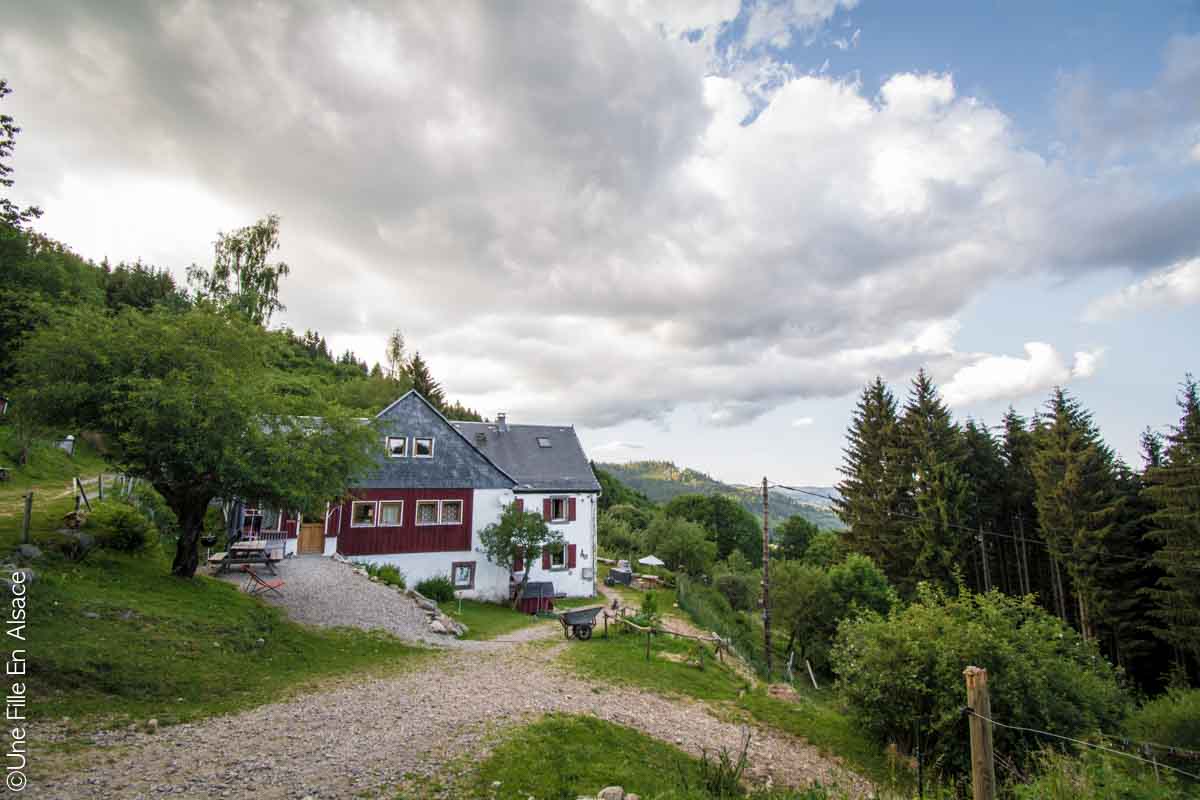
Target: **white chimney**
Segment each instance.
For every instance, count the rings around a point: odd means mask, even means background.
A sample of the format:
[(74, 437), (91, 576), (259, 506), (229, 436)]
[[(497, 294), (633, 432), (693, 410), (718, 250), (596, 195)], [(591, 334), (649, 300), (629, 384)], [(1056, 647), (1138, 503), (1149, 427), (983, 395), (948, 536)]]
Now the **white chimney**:
[(508, 431), (506, 412), (498, 412), (497, 419), (498, 431), (502, 433)]

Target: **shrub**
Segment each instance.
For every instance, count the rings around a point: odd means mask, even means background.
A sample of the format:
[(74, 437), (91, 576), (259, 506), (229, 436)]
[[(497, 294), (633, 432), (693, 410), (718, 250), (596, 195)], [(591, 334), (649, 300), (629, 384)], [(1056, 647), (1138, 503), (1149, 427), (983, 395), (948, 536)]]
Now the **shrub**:
[(643, 549), (643, 538), (640, 531), (636, 531), (625, 521), (609, 513), (603, 513), (599, 519), (597, 532), (599, 544), (608, 553), (622, 557), (630, 557), (635, 556), (637, 552)]
[[(1200, 689), (1188, 689), (1176, 688), (1169, 690), (1166, 694), (1148, 702), (1130, 716), (1126, 723), (1126, 733), (1134, 739), (1187, 750), (1200, 751)], [(1176, 765), (1193, 773), (1198, 762), (1191, 761), (1189, 765), (1181, 761)], [(1168, 754), (1164, 760), (1173, 761)], [(1163, 753), (1158, 753), (1159, 758), (1163, 758)]]
[(420, 581), (416, 586), (416, 591), (433, 601), (440, 603), (454, 600), (454, 587), (450, 579), (445, 576), (436, 576)]
[(1119, 798), (1123, 800), (1182, 800), (1190, 795), (1185, 793), (1168, 770), (1161, 770), (1157, 777), (1151, 767), (1127, 763), (1123, 760), (1090, 750), (1075, 758), (1053, 750), (1047, 750), (1037, 755), (1038, 773), (1030, 782), (1011, 787), (1014, 800), (1092, 800), (1096, 798)]
[(143, 550), (151, 543), (157, 541), (157, 530), (147, 518), (131, 505), (121, 502), (108, 502), (98, 505), (87, 518), (85, 525), (86, 529), (95, 535), (97, 547), (124, 552), (135, 552)]
[(733, 609), (743, 611), (751, 610), (755, 605), (757, 599), (756, 582), (753, 577), (743, 574), (724, 574), (718, 576), (714, 581), (715, 588), (726, 598)]
[[(992, 712), (998, 721), (1075, 737), (1099, 730), (1114, 731), (1127, 705), (1112, 667), (1071, 629), (1036, 605), (1031, 597), (1013, 598), (994, 592), (977, 596), (963, 588), (957, 598), (921, 584), (916, 602), (885, 617), (873, 613), (841, 622), (831, 659), (840, 693), (863, 728), (882, 744), (892, 742), (909, 753), (915, 721), (923, 722), (923, 750), (930, 761), (949, 777), (969, 772), (969, 737), (962, 716), (965, 694), (963, 671), (970, 664), (988, 669)], [(996, 727), (994, 747), (1022, 768), (1041, 744), (1033, 735)]]
[(381, 582), (402, 589), (406, 589), (406, 578), (403, 572), (393, 565), (380, 565), (372, 563), (367, 563), (365, 567), (369, 575), (376, 577)]

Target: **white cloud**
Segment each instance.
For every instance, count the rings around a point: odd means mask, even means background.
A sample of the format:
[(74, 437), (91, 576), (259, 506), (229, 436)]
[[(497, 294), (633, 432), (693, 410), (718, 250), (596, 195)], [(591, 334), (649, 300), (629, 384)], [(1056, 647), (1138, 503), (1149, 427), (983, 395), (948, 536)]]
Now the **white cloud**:
[[(1194, 255), (1200, 245), (1200, 195), (1157, 196), (1127, 172), (1094, 175), (1031, 152), (1004, 111), (960, 92), (951, 75), (897, 73), (875, 94), (851, 77), (805, 74), (745, 48), (771, 26), (741, 42), (727, 69), (711, 69), (712, 36), (695, 43), (671, 31), (719, 29), (736, 11), (731, 4), (665, 6), (614, 1), (593, 6), (463, 3), (443, 17), (441, 7), (402, 4), (371, 9), (273, 3), (169, 6), (16, 4), (6, 15), (0, 43), (14, 94), (3, 102), (23, 126), (17, 187), (46, 208), (45, 227), (95, 257), (130, 258), (147, 254), (180, 272), (235, 211), (282, 214), (283, 256), (294, 270), (282, 290), (289, 325), (319, 329), (337, 350), (351, 344), (368, 361), (379, 360), (388, 331), (399, 325), (453, 397), (487, 413), (505, 407), (514, 417), (601, 426), (633, 419), (660, 421), (676, 408), (701, 406), (711, 425), (737, 425), (798, 399), (846, 395), (878, 374), (902, 380), (923, 364), (942, 377), (984, 360), (955, 350), (956, 316), (995, 280), (1114, 266), (1146, 271)], [(786, 29), (812, 31), (852, 4), (826, 0), (753, 8), (778, 15)], [(68, 174), (76, 198), (104, 198), (98, 220), (138, 219), (151, 197), (183, 212), (154, 214), (133, 240), (117, 224), (87, 225), (86, 210), (60, 191)]]
[(1200, 142), (1196, 142), (1193, 146), (1190, 153), (1191, 159), (1196, 162), (1200, 163)]
[(590, 449), (594, 452), (609, 452), (627, 450), (637, 450), (644, 449), (645, 445), (638, 443), (622, 441), (614, 441), (596, 446)]
[(804, 427), (811, 426), (814, 422), (814, 418), (810, 417), (803, 417), (795, 419), (792, 423), (792, 427)]
[(1166, 269), (1154, 273), (1116, 292), (1104, 296), (1091, 303), (1085, 311), (1084, 318), (1090, 321), (1099, 321), (1129, 315), (1159, 307), (1177, 307), (1200, 302), (1200, 257), (1180, 262)]
[(977, 357), (973, 362), (955, 372), (942, 389), (944, 399), (951, 407), (961, 407), (984, 401), (1015, 399), (1042, 392), (1054, 386), (1065, 384), (1073, 379), (1086, 378), (1094, 375), (1104, 349), (1074, 353), (1074, 364), (1068, 365), (1052, 345), (1040, 342), (1029, 342), (1024, 345), (1026, 358), (1001, 355), (986, 355)]

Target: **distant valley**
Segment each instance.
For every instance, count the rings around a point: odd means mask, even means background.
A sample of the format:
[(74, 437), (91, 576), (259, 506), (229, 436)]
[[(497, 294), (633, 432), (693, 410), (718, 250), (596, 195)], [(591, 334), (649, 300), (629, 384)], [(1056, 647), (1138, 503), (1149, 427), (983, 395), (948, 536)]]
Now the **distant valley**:
[[(717, 480), (705, 473), (689, 468), (682, 468), (669, 461), (640, 461), (621, 464), (613, 463), (596, 463), (599, 467), (611, 473), (626, 485), (643, 493), (656, 502), (665, 502), (679, 495), (695, 493), (724, 495), (737, 499), (743, 507), (756, 514), (762, 513), (761, 487), (728, 484)], [(801, 516), (821, 528), (831, 530), (844, 530), (845, 526), (833, 510), (833, 497), (837, 496), (836, 488), (828, 486), (798, 486), (799, 491), (771, 489), (769, 511), (773, 526), (793, 516)]]

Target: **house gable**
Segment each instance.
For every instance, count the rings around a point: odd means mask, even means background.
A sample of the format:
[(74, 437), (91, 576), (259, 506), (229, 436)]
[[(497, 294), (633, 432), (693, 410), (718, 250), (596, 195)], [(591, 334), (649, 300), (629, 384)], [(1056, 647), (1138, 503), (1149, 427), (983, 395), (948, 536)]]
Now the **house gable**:
[[(385, 409), (376, 418), (379, 434), (374, 468), (351, 488), (376, 489), (392, 488), (401, 489), (469, 488), (474, 489), (510, 489), (517, 483), (469, 442), (446, 418), (415, 391), (410, 391)], [(403, 457), (389, 457), (387, 450), (387, 437), (404, 437), (407, 441), (407, 451)], [(417, 438), (434, 440), (432, 457), (418, 457), (414, 452)]]

